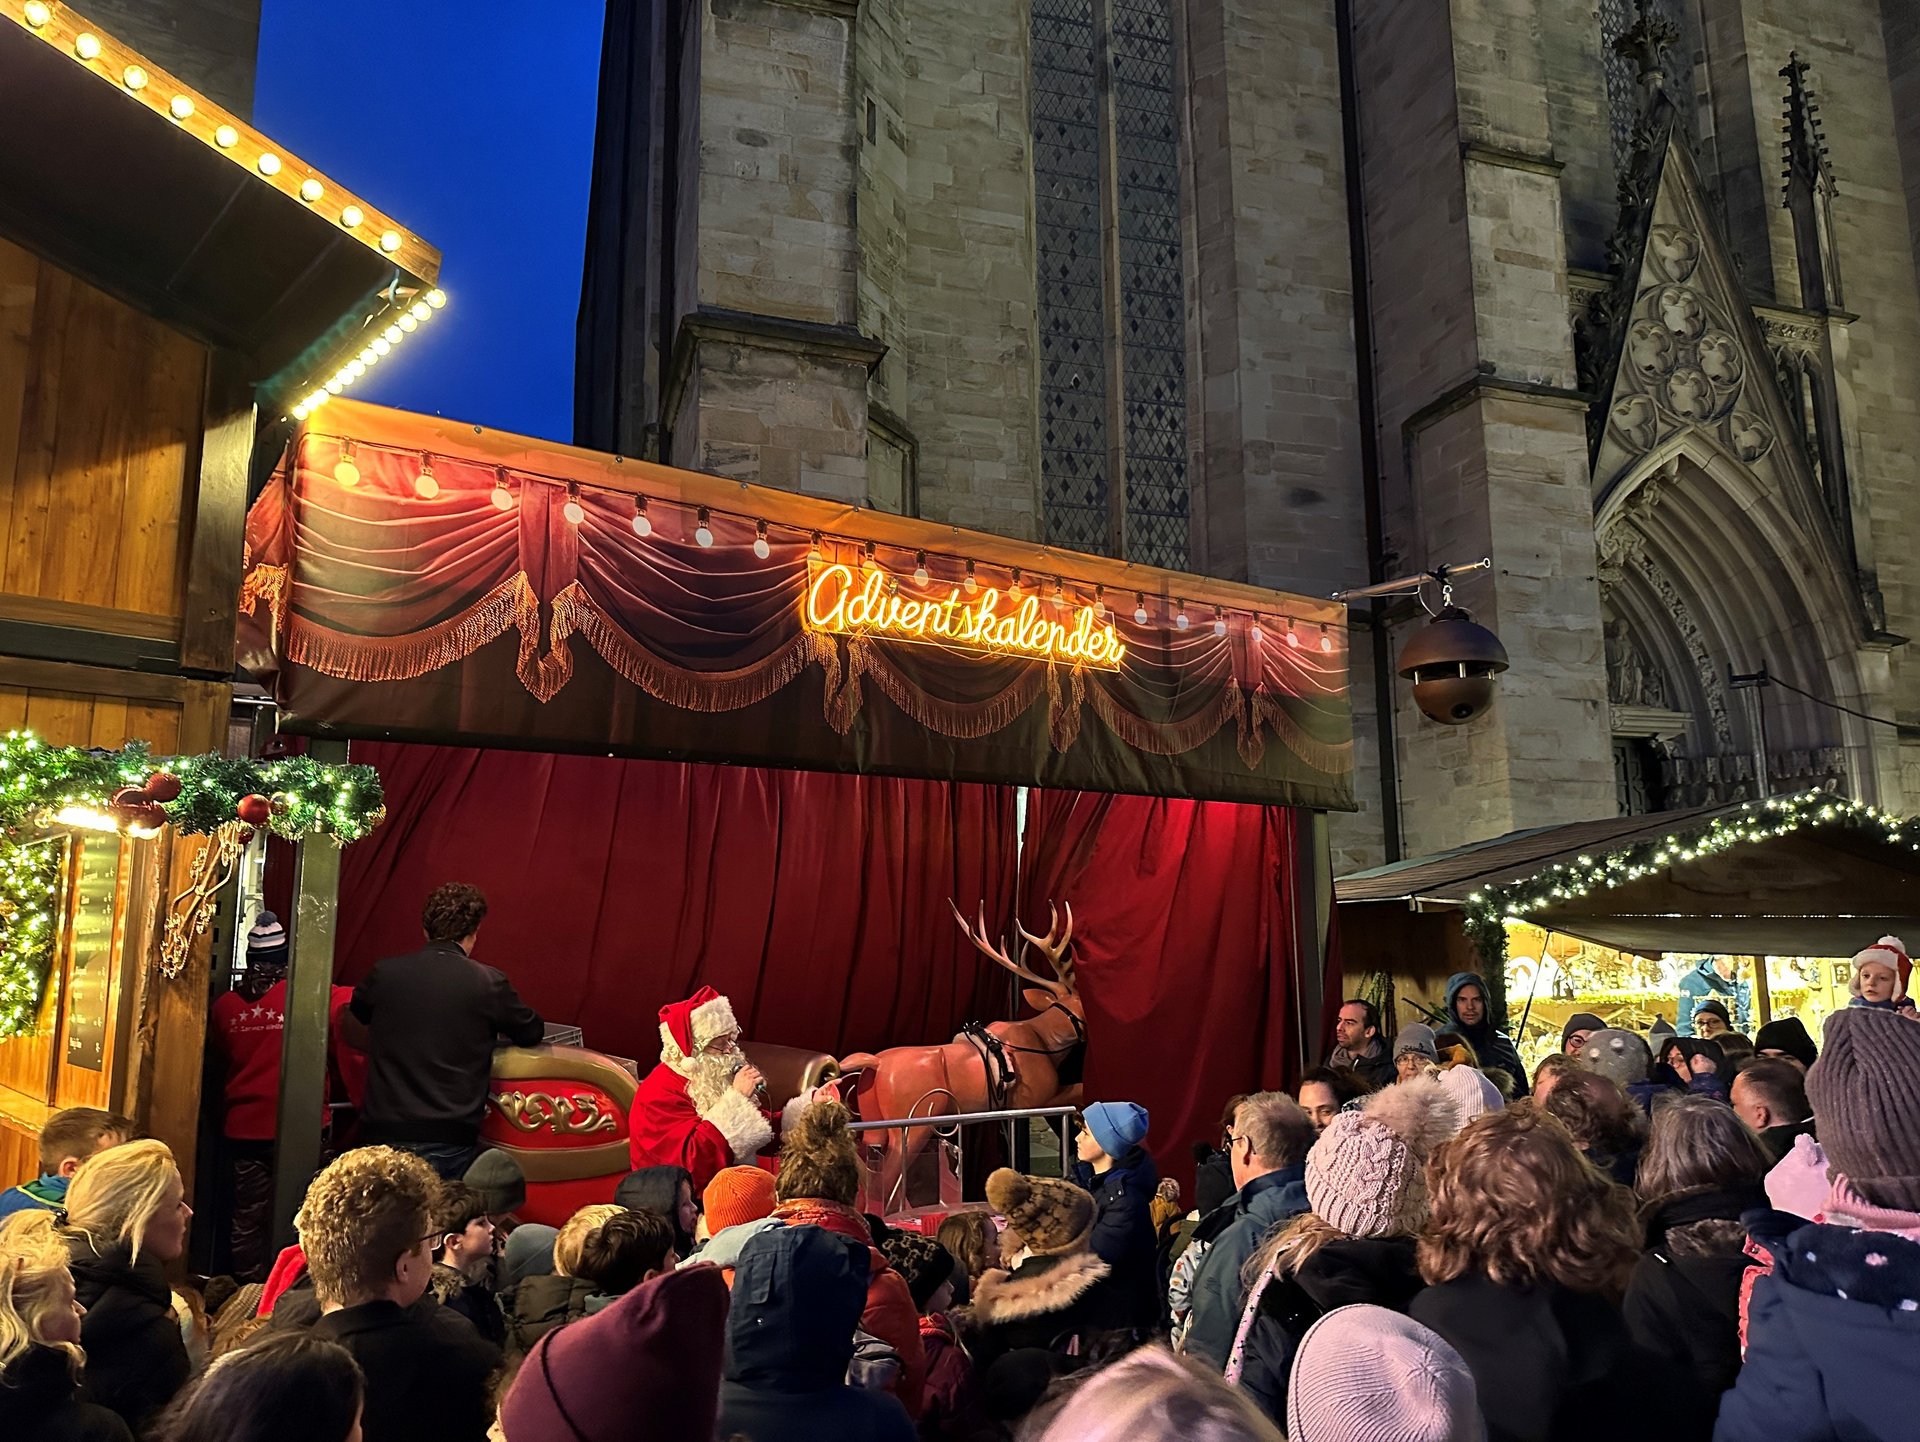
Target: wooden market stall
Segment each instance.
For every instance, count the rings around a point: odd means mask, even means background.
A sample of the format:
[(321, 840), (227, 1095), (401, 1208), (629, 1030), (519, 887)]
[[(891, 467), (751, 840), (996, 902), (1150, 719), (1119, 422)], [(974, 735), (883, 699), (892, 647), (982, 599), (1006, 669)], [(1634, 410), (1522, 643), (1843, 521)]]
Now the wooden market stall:
[[(440, 257), (412, 232), (62, 4), (9, 5), (0, 10), (0, 123), (15, 140), (0, 149), (0, 731), (30, 730), (48, 745), (113, 748), (138, 740), (160, 757), (224, 751), (228, 746), (244, 518), (257, 436), (275, 449), (293, 410), (340, 382), (387, 326), (418, 326)], [(172, 986), (152, 985), (162, 896), (193, 867), (204, 842), (57, 822), (16, 833), (54, 883), (46, 913), (58, 936), (50, 969), (26, 1009), (0, 1028), (0, 1186), (32, 1174), (34, 1133), (51, 1109), (80, 1103), (132, 1110), (141, 1126), (172, 1144), (191, 1175), (207, 997), (206, 938)], [(0, 943), (10, 943), (23, 918), (0, 911)]]
[[(1424, 1010), (1438, 1009), (1447, 977), (1455, 971), (1481, 971), (1501, 999), (1517, 1042), (1556, 1049), (1560, 1024), (1572, 1010), (1588, 1010), (1643, 1030), (1657, 1014), (1676, 1020), (1674, 970), (1715, 956), (1735, 959), (1728, 970), (1753, 992), (1754, 1025), (1769, 1019), (1773, 987), (1793, 987), (1815, 1021), (1832, 999), (1832, 970), (1819, 962), (1849, 956), (1885, 932), (1920, 936), (1920, 824), (1829, 793), (1817, 791), (1722, 807), (1619, 817), (1523, 832), (1344, 877), (1335, 886), (1349, 986), (1357, 992), (1371, 983)], [(1529, 998), (1536, 1008), (1524, 1038), (1518, 1032)]]

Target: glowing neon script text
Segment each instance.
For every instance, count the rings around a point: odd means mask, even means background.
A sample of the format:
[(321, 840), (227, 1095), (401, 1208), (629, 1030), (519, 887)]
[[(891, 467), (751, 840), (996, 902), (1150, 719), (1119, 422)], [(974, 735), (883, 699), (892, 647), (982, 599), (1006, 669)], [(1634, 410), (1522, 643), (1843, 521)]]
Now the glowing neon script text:
[(1099, 624), (1091, 607), (1077, 609), (1070, 624), (1044, 618), (1040, 600), (1027, 596), (1014, 611), (1001, 612), (1001, 592), (989, 588), (964, 601), (959, 587), (950, 589), (944, 599), (915, 599), (891, 592), (885, 573), (872, 569), (859, 584), (851, 567), (839, 563), (814, 566), (806, 593), (804, 616), (809, 629), (836, 634), (853, 634), (969, 649), (985, 653), (1072, 662), (1099, 669), (1118, 670), (1127, 650), (1111, 624)]

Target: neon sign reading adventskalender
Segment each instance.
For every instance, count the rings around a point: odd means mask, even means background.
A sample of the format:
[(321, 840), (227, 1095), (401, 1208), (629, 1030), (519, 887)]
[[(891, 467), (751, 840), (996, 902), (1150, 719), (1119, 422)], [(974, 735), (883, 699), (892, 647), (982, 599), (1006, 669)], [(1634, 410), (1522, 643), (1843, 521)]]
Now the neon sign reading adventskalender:
[(1102, 624), (1091, 607), (1075, 607), (1069, 620), (1053, 619), (1047, 612), (1056, 610), (1031, 595), (1010, 603), (1000, 590), (982, 586), (971, 596), (955, 585), (940, 595), (913, 596), (901, 593), (895, 580), (877, 568), (858, 573), (846, 564), (813, 562), (802, 612), (807, 626), (814, 631), (946, 646), (989, 654), (1064, 661), (1100, 669), (1118, 670), (1127, 650), (1111, 624)]

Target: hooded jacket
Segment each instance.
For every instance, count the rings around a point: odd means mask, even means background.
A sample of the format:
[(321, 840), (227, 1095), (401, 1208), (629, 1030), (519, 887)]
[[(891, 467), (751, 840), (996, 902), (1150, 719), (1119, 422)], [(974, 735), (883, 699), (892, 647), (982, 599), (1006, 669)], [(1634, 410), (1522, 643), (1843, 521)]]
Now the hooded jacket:
[(68, 1237), (76, 1297), (88, 1309), (82, 1323), (82, 1344), (88, 1359), (82, 1388), (85, 1399), (118, 1413), (137, 1436), (188, 1381), (192, 1370), (163, 1265), (150, 1252), (134, 1262), (126, 1245), (112, 1245), (102, 1255), (84, 1232)]
[(1156, 1164), (1144, 1149), (1136, 1145), (1103, 1174), (1096, 1174), (1088, 1162), (1075, 1163), (1072, 1179), (1095, 1197), (1095, 1215), (1090, 1241), (1092, 1251), (1112, 1268), (1112, 1286), (1127, 1302), (1134, 1326), (1151, 1327), (1159, 1314), (1158, 1247), (1150, 1209), (1159, 1180)]
[(1635, 1266), (1622, 1309), (1636, 1344), (1687, 1364), (1705, 1388), (1716, 1395), (1730, 1387), (1740, 1372), (1740, 1291), (1746, 1267), (1744, 1213), (1767, 1205), (1764, 1188), (1757, 1182), (1744, 1186), (1699, 1190), (1664, 1200), (1648, 1219), (1648, 1249)]
[(919, 1314), (906, 1283), (872, 1239), (871, 1229), (863, 1216), (850, 1206), (826, 1200), (802, 1198), (782, 1203), (773, 1215), (789, 1227), (816, 1226), (867, 1247), (870, 1262), (866, 1307), (857, 1321), (861, 1328), (886, 1343), (900, 1358), (902, 1370), (893, 1391), (911, 1416), (918, 1416), (922, 1403), (926, 1372), (924, 1348), (919, 1335)]
[[(1512, 1039), (1494, 1026), (1492, 1018), (1492, 997), (1484, 978), (1477, 973), (1459, 972), (1449, 978), (1445, 994), (1445, 1010), (1453, 1028), (1474, 1046), (1480, 1068), (1499, 1068), (1507, 1072), (1517, 1086), (1525, 1086), (1527, 1074)], [(1460, 1020), (1455, 1009), (1458, 993), (1467, 985), (1477, 986), (1482, 996), (1486, 1009), (1482, 1021), (1470, 1026)]]
[(18, 1356), (0, 1375), (0, 1436), (25, 1442), (132, 1442), (132, 1434), (117, 1413), (79, 1399), (69, 1356), (64, 1350), (35, 1344)]
[(1750, 985), (1747, 981), (1721, 977), (1715, 967), (1713, 958), (1707, 957), (1682, 976), (1679, 986), (1679, 1013), (1675, 1029), (1677, 1035), (1694, 1036), (1693, 1014), (1700, 1004), (1709, 1000), (1719, 1000), (1728, 1010), (1733, 1030), (1747, 1032), (1751, 1014)]
[(510, 1363), (527, 1355), (541, 1337), (561, 1326), (588, 1315), (588, 1301), (594, 1294), (594, 1286), (587, 1280), (548, 1273), (524, 1278), (501, 1297), (505, 1326), (504, 1349)]
[(1781, 1442), (1785, 1439), (1844, 1439), (1848, 1442), (1895, 1442), (1915, 1436), (1914, 1403), (1906, 1379), (1920, 1345), (1920, 1244), (1895, 1235), (1830, 1225), (1801, 1225), (1786, 1213), (1772, 1212), (1748, 1216), (1750, 1237), (1773, 1260), (1773, 1271), (1755, 1281), (1749, 1305), (1746, 1360), (1732, 1389), (1723, 1397), (1713, 1442)]
[(720, 1401), (718, 1436), (748, 1436), (756, 1442), (809, 1442), (830, 1437), (839, 1442), (914, 1442), (914, 1426), (896, 1397), (852, 1388), (845, 1380), (868, 1291), (870, 1260), (867, 1246), (819, 1226), (796, 1225), (756, 1233), (741, 1252), (736, 1270)]
[(1210, 1245), (1195, 1274), (1191, 1292), (1191, 1318), (1183, 1349), (1218, 1370), (1224, 1368), (1239, 1326), (1248, 1290), (1242, 1280), (1242, 1271), (1263, 1240), (1279, 1224), (1308, 1209), (1303, 1162), (1251, 1179), (1230, 1203), (1204, 1220), (1194, 1239)]

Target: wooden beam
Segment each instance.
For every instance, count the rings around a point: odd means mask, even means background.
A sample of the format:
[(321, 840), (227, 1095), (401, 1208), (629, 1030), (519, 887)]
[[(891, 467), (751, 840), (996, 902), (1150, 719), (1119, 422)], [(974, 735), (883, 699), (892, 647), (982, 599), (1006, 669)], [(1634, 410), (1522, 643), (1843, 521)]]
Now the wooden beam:
[[(294, 925), (287, 987), (275, 1153), (273, 1218), (276, 1243), (284, 1246), (295, 1240), (293, 1223), (308, 1186), (320, 1165), (327, 1062), (327, 1049), (341, 847), (330, 839), (316, 836), (300, 842), (296, 868)], [(338, 763), (346, 761), (346, 742), (315, 740), (308, 751), (315, 761)]]
[(209, 356), (202, 419), (202, 437), (191, 536), (185, 554), (186, 580), (179, 638), (181, 669), (230, 677), (234, 669), (236, 608), (242, 577), (248, 475), (255, 432), (255, 403), (242, 360), (232, 351), (216, 350)]

